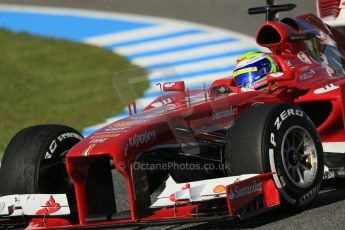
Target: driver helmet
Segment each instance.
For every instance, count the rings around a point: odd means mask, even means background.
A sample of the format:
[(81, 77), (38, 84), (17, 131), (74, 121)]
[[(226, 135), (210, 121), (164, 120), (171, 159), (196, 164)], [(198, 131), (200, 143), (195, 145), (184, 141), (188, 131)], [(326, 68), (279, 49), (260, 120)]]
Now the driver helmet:
[(249, 52), (238, 59), (232, 76), (237, 86), (241, 88), (249, 91), (254, 90), (259, 90), (266, 89), (268, 85), (266, 74), (276, 72), (278, 71), (278, 66), (271, 56), (265, 53), (257, 52)]

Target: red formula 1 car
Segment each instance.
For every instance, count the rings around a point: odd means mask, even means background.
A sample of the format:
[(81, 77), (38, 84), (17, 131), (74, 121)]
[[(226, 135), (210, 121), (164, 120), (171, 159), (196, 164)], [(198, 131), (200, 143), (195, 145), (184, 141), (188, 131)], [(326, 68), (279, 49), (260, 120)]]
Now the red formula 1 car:
[(294, 4), (275, 5), (269, 0), (267, 7), (250, 8), (249, 14), (266, 14), (267, 21), (257, 31), (257, 43), (271, 50), (271, 56), (277, 64), (276, 72), (267, 74), (267, 90), (245, 90), (237, 84), (235, 78), (217, 79), (209, 89), (186, 91), (183, 82), (163, 83), (162, 91), (175, 91), (158, 98), (140, 113), (130, 112), (130, 116), (105, 127), (84, 139), (76, 130), (64, 126), (44, 125), (27, 128), (19, 132), (12, 140), (5, 153), (0, 172), (0, 225), (5, 226), (22, 226), (30, 228), (56, 228), (105, 227), (123, 224), (159, 224), (234, 218), (247, 218), (278, 207), (281, 200), (286, 205), (298, 208), (307, 207), (317, 196), (323, 178), (341, 177), (345, 175), (345, 100), (345, 37), (312, 14), (278, 20), (276, 16), (278, 12), (294, 9)]

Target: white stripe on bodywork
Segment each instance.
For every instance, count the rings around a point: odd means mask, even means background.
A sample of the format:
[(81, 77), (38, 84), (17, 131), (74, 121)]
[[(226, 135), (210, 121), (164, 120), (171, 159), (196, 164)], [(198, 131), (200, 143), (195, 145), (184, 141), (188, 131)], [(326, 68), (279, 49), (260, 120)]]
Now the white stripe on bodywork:
[(324, 142), (322, 143), (323, 147), (323, 151), (325, 152), (334, 153), (345, 153), (345, 142)]

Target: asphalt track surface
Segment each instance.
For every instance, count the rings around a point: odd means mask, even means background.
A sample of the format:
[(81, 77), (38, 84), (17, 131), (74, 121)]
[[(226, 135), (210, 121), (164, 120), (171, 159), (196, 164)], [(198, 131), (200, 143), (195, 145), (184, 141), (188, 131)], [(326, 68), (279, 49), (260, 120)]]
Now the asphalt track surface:
[[(246, 15), (246, 9), (253, 4), (259, 5), (264, 1), (252, 0), (197, 0), (193, 1), (189, 0), (99, 0), (11, 0), (4, 1), (0, 3), (67, 7), (92, 9), (149, 15), (180, 19), (211, 25), (244, 33), (253, 36), (257, 28), (263, 20), (263, 16), (250, 16)], [(249, 228), (262, 229), (345, 229), (345, 181), (329, 182), (323, 186), (323, 190), (318, 198), (312, 206), (302, 212), (291, 212), (284, 209), (280, 209), (251, 220), (241, 223), (230, 221), (225, 221), (213, 223), (203, 223), (197, 226), (198, 229), (211, 229), (224, 228), (245, 229)], [(310, 12), (314, 12), (314, 1), (311, 0), (287, 1), (288, 2), (296, 2), (299, 6), (292, 14), (298, 14)], [(171, 226), (165, 228), (168, 229), (195, 228), (197, 225), (185, 225), (181, 226)], [(157, 227), (154, 229), (161, 229), (161, 227)]]

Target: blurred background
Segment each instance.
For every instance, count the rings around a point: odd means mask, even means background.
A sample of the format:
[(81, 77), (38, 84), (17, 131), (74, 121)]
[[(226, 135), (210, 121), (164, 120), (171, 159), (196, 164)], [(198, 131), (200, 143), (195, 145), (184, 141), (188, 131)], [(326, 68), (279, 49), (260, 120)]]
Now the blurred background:
[[(193, 0), (58, 0), (0, 0), (0, 44), (1, 48), (0, 83), (0, 158), (11, 138), (18, 130), (31, 125), (46, 123), (62, 123), (73, 127), (88, 135), (107, 123), (117, 120), (127, 115), (124, 108), (128, 102), (136, 99), (140, 110), (159, 94), (154, 84), (165, 81), (185, 80), (189, 88), (202, 87), (203, 83), (209, 84), (215, 79), (230, 76), (237, 57), (246, 52), (259, 49), (254, 42), (256, 30), (264, 20), (264, 15), (249, 16), (246, 10), (250, 7), (264, 4), (264, 1), (241, 0)], [(294, 1), (298, 6), (294, 11), (281, 15), (281, 17), (290, 16), (306, 13), (315, 13), (314, 1)], [(122, 95), (115, 89), (122, 89)], [(282, 0), (277, 3), (287, 3)]]
[[(29, 5), (40, 6), (49, 6), (75, 8), (130, 13), (171, 18), (190, 21), (237, 31), (254, 37), (257, 27), (262, 23), (264, 16), (248, 16), (247, 9), (251, 7), (264, 4), (264, 0), (179, 0), (1, 0), (0, 3)], [(316, 13), (315, 0), (277, 0), (276, 3), (293, 3), (298, 5), (294, 11), (282, 14), (281, 16), (293, 16), (308, 13)]]

